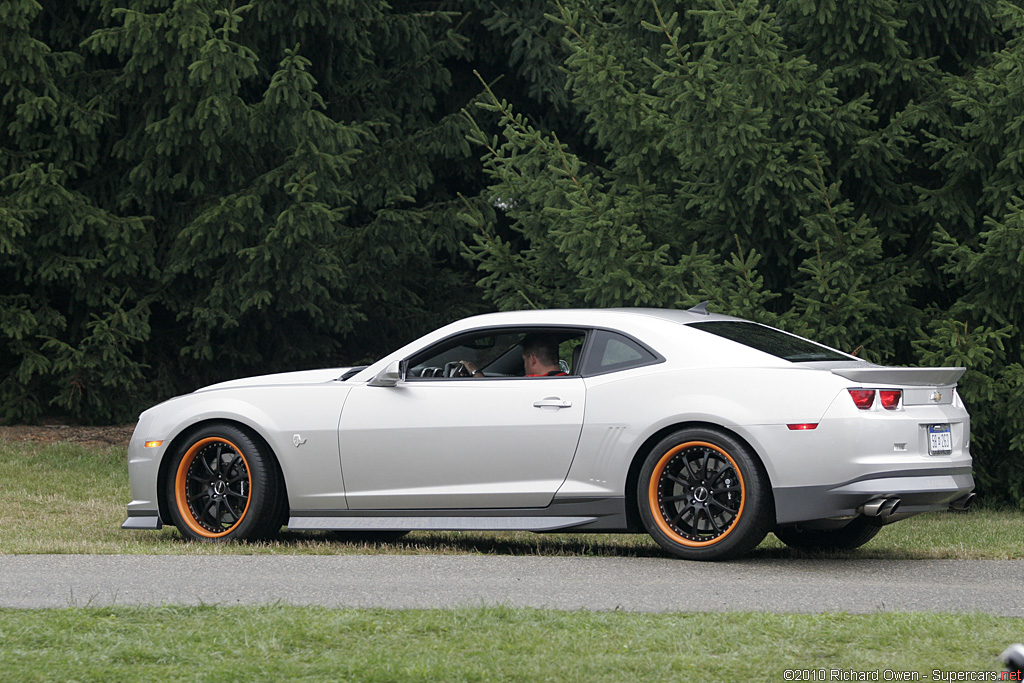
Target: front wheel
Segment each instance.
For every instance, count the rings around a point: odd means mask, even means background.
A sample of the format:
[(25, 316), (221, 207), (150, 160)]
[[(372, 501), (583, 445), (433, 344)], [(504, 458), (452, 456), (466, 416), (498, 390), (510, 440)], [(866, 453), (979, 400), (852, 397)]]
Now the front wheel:
[(658, 443), (646, 458), (639, 477), (637, 493), (641, 518), (649, 534), (668, 552), (685, 560), (720, 560), (742, 555), (757, 546), (767, 534), (773, 520), (770, 490), (767, 477), (757, 459), (747, 447), (729, 435), (708, 429), (691, 428), (675, 432)]
[(166, 494), (174, 524), (185, 538), (204, 541), (225, 541), (263, 538), (274, 533), (281, 527), (281, 506), (283, 491), (275, 463), (267, 447), (236, 427), (225, 424), (205, 426), (190, 435), (173, 454), (166, 486)]

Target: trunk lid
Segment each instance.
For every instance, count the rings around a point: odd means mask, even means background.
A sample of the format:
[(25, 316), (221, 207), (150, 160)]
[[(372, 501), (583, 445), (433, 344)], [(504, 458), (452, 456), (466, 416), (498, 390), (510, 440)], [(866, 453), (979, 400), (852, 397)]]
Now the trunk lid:
[(856, 368), (836, 368), (831, 370), (832, 373), (859, 384), (889, 387), (903, 390), (903, 405), (947, 405), (953, 402), (954, 390), (958, 379), (962, 376), (966, 369), (962, 367), (928, 368), (918, 368), (871, 366)]

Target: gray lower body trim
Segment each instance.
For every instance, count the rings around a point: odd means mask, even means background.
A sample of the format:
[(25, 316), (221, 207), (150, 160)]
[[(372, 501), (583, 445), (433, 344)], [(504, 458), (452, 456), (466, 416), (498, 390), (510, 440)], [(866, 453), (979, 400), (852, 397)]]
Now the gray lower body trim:
[(513, 530), (554, 531), (573, 527), (592, 522), (592, 517), (479, 517), (463, 516), (453, 517), (421, 516), (388, 517), (312, 516), (293, 516), (289, 518), (288, 527), (293, 530), (334, 530), (357, 531), (419, 530)]
[(900, 498), (899, 517), (904, 518), (913, 514), (946, 509), (950, 503), (973, 490), (974, 482), (970, 467), (882, 472), (839, 484), (820, 486), (786, 487), (774, 488), (777, 524), (786, 524), (860, 515), (859, 508), (872, 500), (882, 497)]
[(597, 532), (619, 532), (627, 530), (624, 497), (609, 498), (586, 498), (557, 500), (545, 508), (485, 509), (447, 510), (340, 510), (316, 511), (292, 510), (288, 523), (289, 530), (342, 530), (365, 531), (406, 530), (522, 530), (544, 532), (563, 530)]
[(162, 524), (158, 512), (154, 511), (132, 511), (120, 527), (123, 529), (134, 529), (157, 530), (162, 528)]

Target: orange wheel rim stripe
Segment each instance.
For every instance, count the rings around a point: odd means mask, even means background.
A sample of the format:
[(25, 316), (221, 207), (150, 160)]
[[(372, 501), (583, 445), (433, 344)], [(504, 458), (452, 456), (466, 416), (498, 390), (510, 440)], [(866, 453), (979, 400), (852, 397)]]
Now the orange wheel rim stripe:
[[(207, 437), (193, 444), (183, 457), (177, 469), (175, 481), (175, 498), (178, 509), (186, 525), (195, 533), (206, 538), (219, 538), (225, 536), (235, 529), (245, 518), (251, 499), (252, 482), (249, 464), (242, 450), (229, 440), (218, 437)], [(245, 507), (238, 519), (228, 528), (221, 532), (212, 532), (199, 524), (193, 516), (187, 495), (188, 472), (197, 454), (207, 445), (213, 443), (222, 443), (228, 445), (242, 460), (246, 470), (248, 489), (251, 493), (246, 499)]]
[[(648, 491), (648, 504), (658, 528), (675, 542), (690, 547), (705, 547), (717, 544), (733, 532), (743, 513), (746, 497), (745, 482), (738, 466), (734, 459), (723, 449), (711, 443), (700, 441), (693, 441), (676, 446), (666, 452), (658, 462), (651, 476)], [(683, 537), (670, 526), (662, 513), (658, 493), (658, 489), (662, 473), (669, 462), (679, 453), (684, 450), (693, 447), (706, 447), (715, 451), (726, 459), (736, 473), (740, 486), (740, 503), (737, 513), (726, 530), (714, 538), (706, 541), (696, 541)]]

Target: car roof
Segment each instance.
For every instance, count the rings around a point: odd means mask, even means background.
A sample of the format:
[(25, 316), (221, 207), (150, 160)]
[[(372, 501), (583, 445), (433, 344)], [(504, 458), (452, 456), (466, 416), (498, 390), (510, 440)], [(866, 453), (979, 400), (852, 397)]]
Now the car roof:
[(603, 324), (620, 325), (632, 319), (641, 318), (651, 318), (678, 324), (687, 324), (715, 320), (726, 320), (739, 321), (743, 319), (722, 314), (712, 313), (698, 307), (686, 310), (674, 309), (621, 307), (623, 308), (559, 309), (525, 310), (482, 314), (461, 320), (467, 327), (477, 327), (483, 324), (557, 324), (599, 326)]

